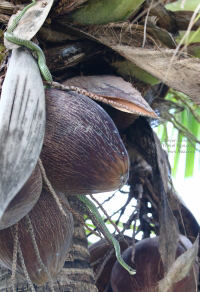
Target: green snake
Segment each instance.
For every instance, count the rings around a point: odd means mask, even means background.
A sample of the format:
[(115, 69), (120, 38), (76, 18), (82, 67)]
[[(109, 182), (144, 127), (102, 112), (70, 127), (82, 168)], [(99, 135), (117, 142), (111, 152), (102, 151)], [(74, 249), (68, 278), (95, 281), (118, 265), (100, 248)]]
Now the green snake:
[(32, 42), (31, 41), (22, 39), (18, 37), (14, 36), (13, 32), (14, 30), (17, 26), (22, 17), (28, 9), (36, 4), (36, 0), (32, 0), (32, 3), (25, 7), (21, 12), (14, 20), (12, 24), (7, 30), (4, 34), (5, 38), (11, 42), (21, 46), (24, 46), (37, 53), (38, 59), (38, 65), (40, 69), (41, 73), (46, 81), (53, 81), (51, 74), (46, 64), (46, 60), (43, 52), (39, 46)]
[[(36, 52), (38, 57), (38, 65), (43, 76), (46, 81), (52, 81), (52, 77), (50, 72), (46, 64), (46, 62), (44, 54), (40, 47), (34, 43), (28, 40), (25, 40), (17, 37), (13, 35), (13, 31), (17, 26), (22, 17), (28, 9), (36, 4), (36, 0), (32, 0), (32, 3), (25, 7), (21, 12), (14, 20), (12, 24), (4, 34), (5, 38), (11, 42), (16, 44), (19, 45), (24, 46)], [(120, 251), (120, 247), (118, 242), (110, 233), (100, 215), (96, 207), (93, 202), (89, 200), (86, 196), (82, 196), (78, 195), (77, 196), (92, 212), (95, 216), (98, 222), (102, 227), (104, 229), (105, 233), (110, 241), (111, 241), (115, 249), (116, 256), (120, 264), (132, 275), (136, 273), (136, 271), (134, 270), (126, 264), (122, 258)]]
[(111, 235), (104, 222), (96, 207), (93, 202), (88, 199), (85, 195), (77, 195), (77, 196), (82, 202), (86, 204), (86, 205), (92, 212), (95, 216), (98, 222), (103, 228), (108, 238), (112, 243), (115, 249), (116, 256), (119, 263), (132, 275), (136, 273), (136, 271), (126, 264), (122, 258), (120, 250), (120, 246), (117, 240)]

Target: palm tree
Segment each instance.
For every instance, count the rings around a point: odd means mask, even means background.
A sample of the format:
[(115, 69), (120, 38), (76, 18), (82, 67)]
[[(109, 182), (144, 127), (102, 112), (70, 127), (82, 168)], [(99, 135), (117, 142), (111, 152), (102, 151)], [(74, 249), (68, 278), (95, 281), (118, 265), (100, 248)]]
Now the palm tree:
[[(128, 229), (133, 228), (133, 240), (138, 231), (143, 231), (143, 238), (148, 238), (152, 232), (161, 237), (159, 250), (167, 277), (170, 269), (174, 267), (175, 253), (180, 233), (185, 234), (194, 243), (199, 231), (199, 226), (194, 217), (176, 193), (171, 180), (171, 171), (167, 155), (162, 149), (160, 141), (152, 128), (160, 124), (166, 125), (170, 121), (179, 131), (178, 141), (185, 136), (194, 147), (199, 143), (199, 92), (199, 40), (190, 43), (191, 33), (199, 32), (199, 8), (198, 3), (187, 10), (182, 10), (175, 1), (123, 0), (94, 0), (56, 1), (49, 0), (42, 3), (38, 3), (28, 10), (14, 31), (18, 37), (30, 39), (37, 33), (35, 39), (43, 49), (48, 67), (55, 81), (64, 84), (65, 89), (80, 91), (68, 86), (82, 87), (81, 93), (90, 97), (108, 113), (117, 127), (129, 155), (130, 167), (128, 184), (130, 188), (125, 205), (121, 206), (118, 219), (114, 224), (120, 227), (120, 219), (133, 198), (137, 200), (136, 207), (121, 230), (122, 235)], [(63, 269), (53, 280), (53, 289), (76, 292), (98, 291), (95, 284), (100, 273), (95, 271), (95, 278), (89, 263), (89, 253), (83, 223), (90, 218), (94, 220), (94, 226), (98, 225), (91, 213), (78, 202), (74, 196), (68, 196), (68, 201), (74, 216), (74, 236)], [(23, 0), (9, 2), (5, 0), (0, 5), (0, 24), (2, 35), (0, 35), (0, 55), (1, 59), (0, 76), (1, 88), (4, 80), (8, 55), (3, 44), (3, 33), (10, 17), (17, 8), (23, 8), (27, 1)], [(2, 267), (0, 271), (1, 291), (12, 290), (11, 271)], [(177, 267), (181, 270), (185, 266), (184, 278), (193, 265), (197, 254), (197, 243), (189, 256), (194, 260), (189, 263), (187, 255)], [(17, 274), (16, 289), (31, 290), (30, 284)], [(194, 153), (187, 156), (190, 166), (186, 163), (186, 174), (191, 176), (194, 163)], [(52, 289), (51, 283), (35, 287), (36, 291)], [(99, 269), (102, 273), (105, 264), (109, 259), (109, 255), (100, 262)], [(167, 141), (167, 132), (165, 126), (160, 138)], [(176, 154), (174, 172), (176, 172), (180, 155)], [(177, 37), (184, 29), (186, 33), (179, 43)], [(190, 111), (188, 122), (185, 122), (185, 108)], [(113, 291), (108, 283), (104, 286), (105, 291)], [(166, 282), (159, 290), (166, 291)], [(141, 224), (136, 228), (136, 222), (139, 218)], [(38, 145), (37, 158), (41, 152)], [(173, 8), (178, 6), (177, 11), (169, 10)], [(39, 145), (41, 138), (34, 141)], [(108, 221), (106, 212), (104, 221)], [(177, 282), (176, 276), (172, 282)], [(147, 219), (150, 212), (151, 219)], [(21, 188), (25, 182), (21, 183)]]

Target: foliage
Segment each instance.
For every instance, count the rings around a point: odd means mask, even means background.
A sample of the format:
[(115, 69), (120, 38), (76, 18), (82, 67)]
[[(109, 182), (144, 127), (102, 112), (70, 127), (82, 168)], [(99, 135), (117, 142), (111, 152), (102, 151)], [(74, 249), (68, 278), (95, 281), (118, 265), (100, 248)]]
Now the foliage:
[[(171, 157), (173, 167), (172, 168), (172, 175), (176, 176), (181, 156), (180, 153), (186, 153), (185, 173), (185, 177), (189, 177), (193, 175), (194, 171), (195, 157), (197, 155), (197, 151), (200, 151), (200, 107), (199, 107), (188, 99), (184, 94), (177, 93), (171, 90), (171, 92), (167, 95), (166, 99), (170, 100), (184, 107), (185, 110), (179, 113), (175, 114), (172, 120), (172, 127), (170, 127), (171, 122), (165, 122), (157, 128), (156, 132), (159, 138), (166, 144), (164, 146)], [(200, 159), (199, 161), (199, 167), (200, 165)]]
[(113, 0), (115, 1), (105, 0), (95, 1), (91, 0), (93, 1), (88, 1), (88, 4), (77, 10), (72, 16), (73, 19), (78, 22), (84, 24), (105, 24), (111, 22), (122, 21), (127, 19), (144, 1), (145, 0)]
[(194, 11), (199, 4), (199, 0), (187, 0), (185, 1), (179, 0), (177, 1), (176, 1), (172, 3), (166, 5), (165, 7), (169, 10), (174, 11), (187, 10)]

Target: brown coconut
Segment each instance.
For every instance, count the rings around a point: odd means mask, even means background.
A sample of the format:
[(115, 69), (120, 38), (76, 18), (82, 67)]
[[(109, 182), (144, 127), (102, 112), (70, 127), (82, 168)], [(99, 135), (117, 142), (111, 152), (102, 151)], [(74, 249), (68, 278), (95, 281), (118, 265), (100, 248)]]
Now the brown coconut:
[(8, 227), (11, 226), (23, 218), (34, 206), (37, 202), (39, 198), (42, 188), (42, 176), (38, 165), (37, 164), (33, 172), (27, 181), (21, 189), (9, 204), (0, 221), (0, 230)]
[(90, 98), (76, 93), (52, 89), (47, 89), (46, 92), (46, 131), (41, 156), (42, 161), (48, 177), (51, 183), (56, 190), (70, 194), (89, 194), (116, 190), (124, 185), (127, 180), (128, 176), (129, 161), (127, 152), (117, 129), (112, 120), (104, 110)]
[[(107, 244), (104, 240), (98, 240), (100, 241), (94, 243), (89, 246), (90, 258), (90, 263), (92, 266), (94, 272), (96, 272), (99, 267), (99, 263), (93, 266), (93, 262), (94, 263), (99, 260), (103, 260), (104, 257), (109, 250), (111, 245)], [(110, 280), (112, 269), (117, 259), (114, 251), (113, 254), (107, 262), (103, 269), (101, 274), (97, 280), (96, 285), (98, 289), (99, 292), (104, 292), (104, 291), (108, 284)], [(128, 236), (124, 236), (125, 240), (121, 240), (119, 241), (120, 247), (122, 252), (128, 248), (132, 243), (132, 239)]]
[[(56, 276), (63, 267), (68, 249), (69, 249), (73, 233), (73, 221), (71, 213), (63, 206), (67, 216), (66, 218), (59, 209), (52, 196), (46, 188), (43, 188), (41, 195), (37, 203), (29, 213), (29, 216), (32, 223), (38, 248), (39, 250), (40, 256), (44, 264), (47, 268), (52, 278)], [(41, 285), (48, 281), (48, 279), (37, 258), (31, 238), (28, 229), (26, 218), (25, 217), (19, 221), (18, 226), (19, 241), (27, 270), (30, 278), (34, 284)], [(11, 230), (11, 226), (0, 231), (0, 265), (10, 269), (12, 268), (13, 248), (13, 238)], [(17, 267), (17, 272), (24, 276), (24, 273), (18, 256)], [(58, 194), (66, 204), (67, 202), (64, 195)]]
[[(149, 238), (142, 240), (136, 244), (134, 264), (131, 260), (132, 247), (129, 247), (123, 254), (123, 258), (126, 263), (134, 269), (136, 269), (136, 275), (130, 275), (117, 261), (115, 264), (112, 271), (111, 280), (111, 284), (113, 292), (156, 292), (158, 288), (158, 283), (164, 276), (164, 271), (162, 261), (159, 253), (158, 246), (159, 237), (155, 237), (153, 238)], [(195, 264), (195, 269), (191, 269), (187, 277), (176, 283), (171, 287), (171, 292), (196, 292), (196, 282), (195, 278), (198, 279), (198, 266), (199, 265)], [(182, 244), (178, 244), (178, 246), (176, 254), (176, 258), (185, 252), (189, 245), (185, 248)]]

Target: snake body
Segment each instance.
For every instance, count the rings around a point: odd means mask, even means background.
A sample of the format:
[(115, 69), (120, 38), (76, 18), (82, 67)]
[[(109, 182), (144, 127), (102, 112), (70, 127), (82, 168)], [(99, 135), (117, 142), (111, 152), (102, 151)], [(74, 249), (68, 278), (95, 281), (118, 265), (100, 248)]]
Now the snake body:
[(53, 80), (50, 72), (46, 64), (46, 60), (43, 52), (39, 46), (32, 42), (31, 41), (22, 39), (18, 37), (14, 36), (13, 32), (14, 30), (17, 26), (22, 17), (28, 9), (36, 4), (36, 0), (32, 0), (32, 3), (25, 7), (21, 12), (14, 20), (12, 24), (4, 34), (5, 38), (11, 42), (21, 46), (24, 46), (37, 53), (38, 59), (38, 65), (40, 69), (41, 73), (46, 81), (50, 81), (51, 82)]
[(120, 250), (120, 246), (117, 240), (111, 235), (104, 222), (96, 207), (93, 202), (89, 200), (86, 196), (82, 195), (77, 195), (77, 196), (82, 202), (86, 204), (86, 205), (92, 212), (95, 216), (98, 222), (103, 228), (108, 238), (112, 243), (115, 249), (116, 256), (119, 263), (132, 275), (136, 273), (136, 271), (126, 264), (122, 258)]

